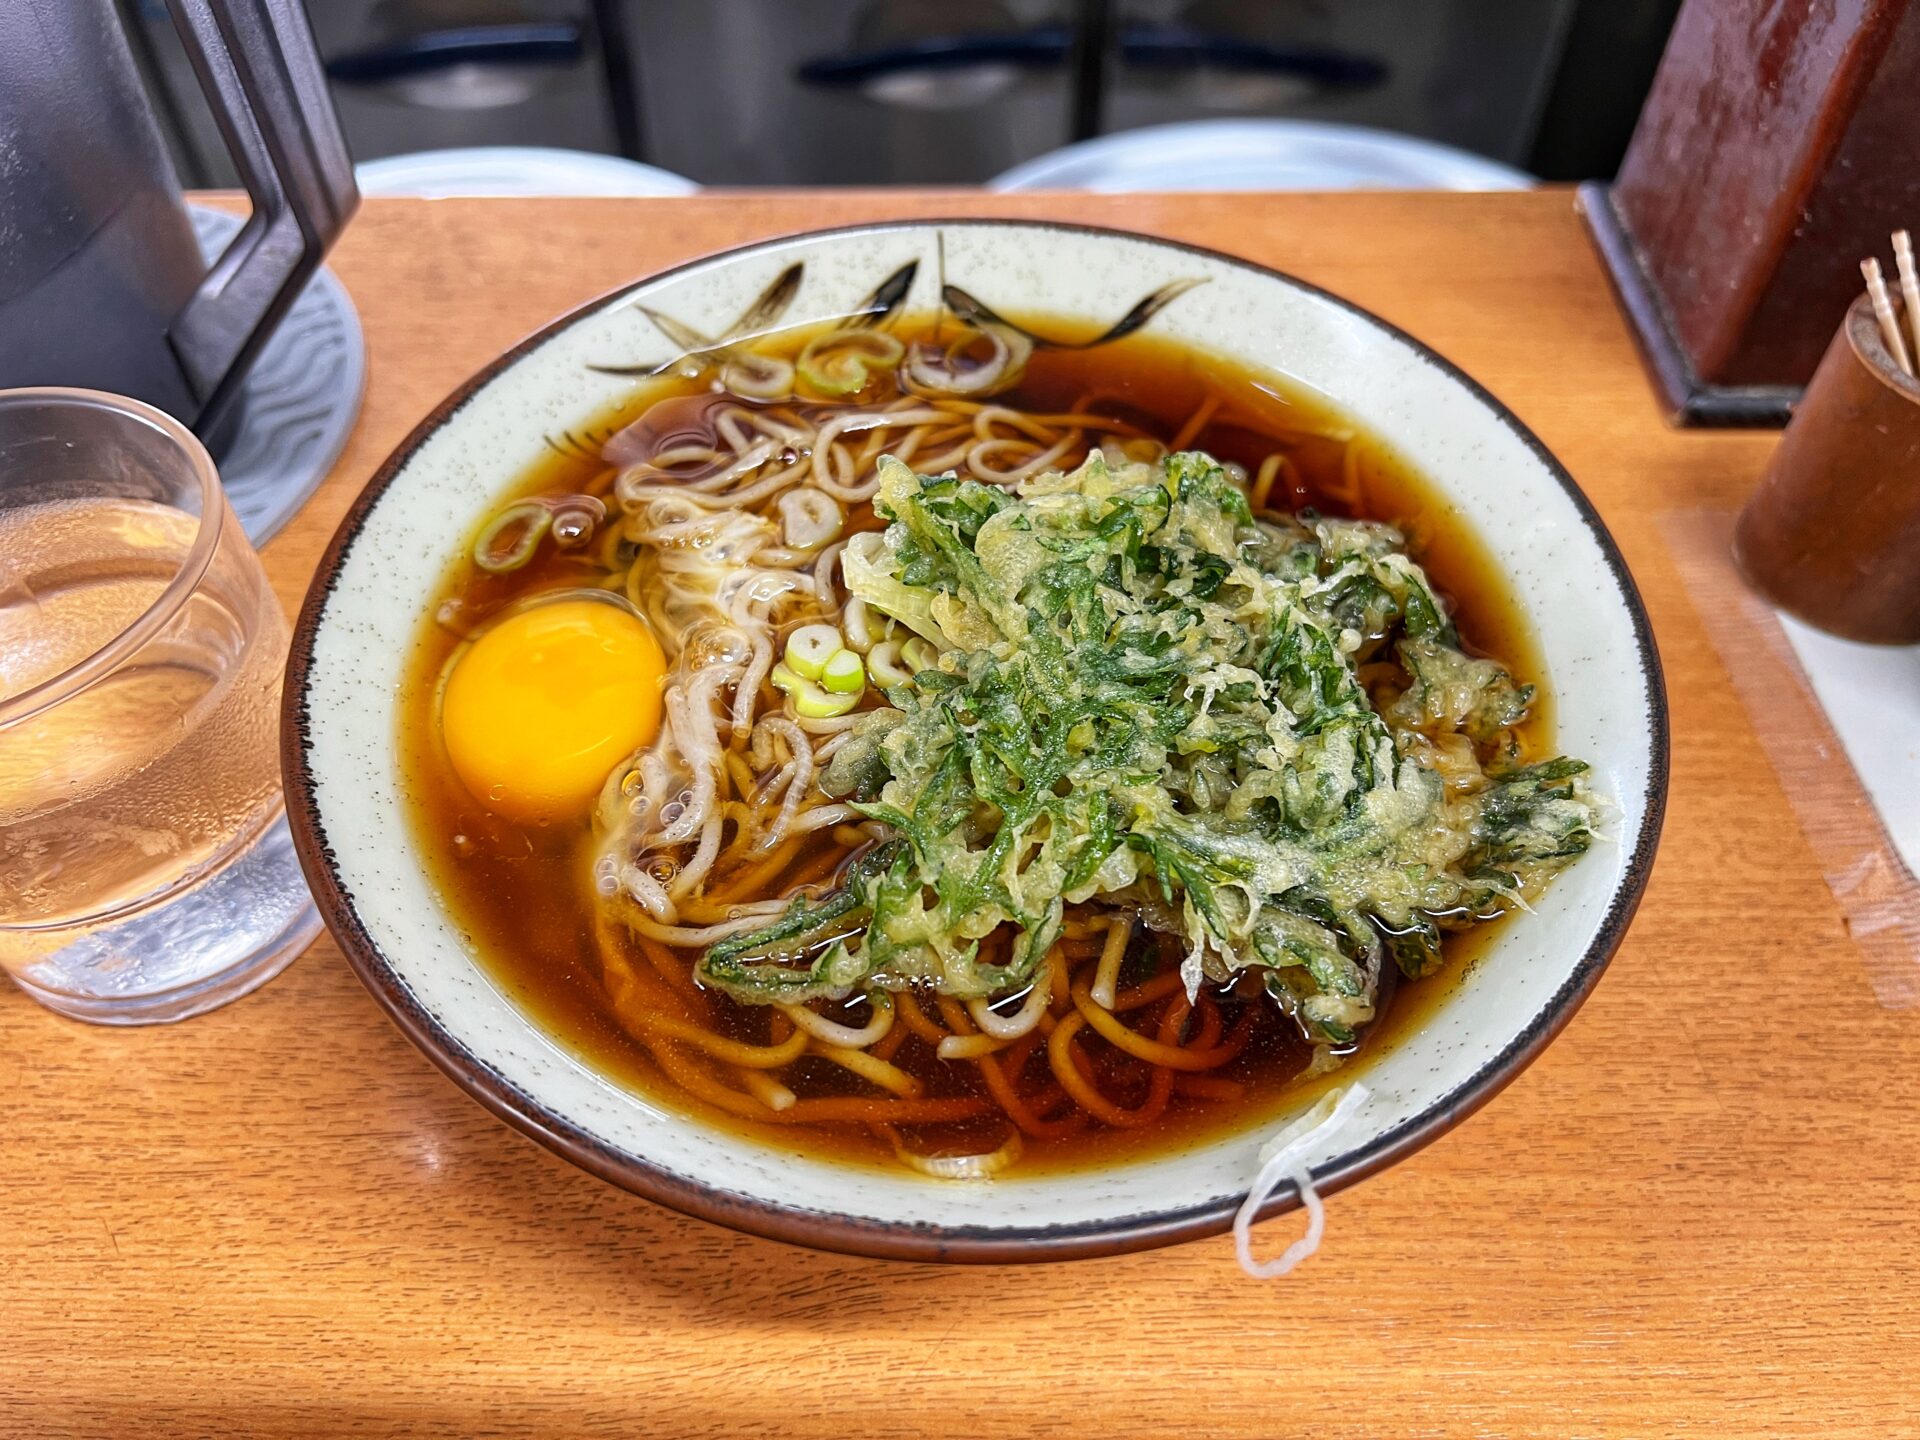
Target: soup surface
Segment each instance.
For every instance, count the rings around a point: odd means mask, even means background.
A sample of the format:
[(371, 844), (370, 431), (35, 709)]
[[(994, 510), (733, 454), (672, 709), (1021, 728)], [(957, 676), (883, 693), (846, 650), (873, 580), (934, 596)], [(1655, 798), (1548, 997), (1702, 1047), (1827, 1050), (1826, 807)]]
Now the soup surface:
[[(999, 361), (996, 336), (955, 335), (953, 318), (891, 317), (885, 343), (854, 343), (851, 363), (824, 328), (780, 333), (636, 382), (624, 404), (549, 440), (554, 453), (523, 475), (504, 476), (501, 503), (475, 527), (473, 555), (444, 577), (440, 607), (423, 622), (402, 707), (401, 753), (413, 827), (449, 908), (479, 959), (540, 1025), (600, 1070), (658, 1102), (787, 1150), (963, 1178), (1105, 1162), (1195, 1144), (1221, 1131), (1253, 1127), (1392, 1044), (1448, 987), (1509, 905), (1430, 912), (1445, 943), (1411, 964), (1387, 941), (1340, 939), (1355, 964), (1376, 975), (1357, 1025), (1318, 1020), (1266, 970), (1180, 977), (1194, 945), (1151, 900), (1067, 902), (1033, 979), (973, 1003), (926, 980), (868, 982), (791, 1007), (736, 995), (700, 967), (711, 945), (780, 918), (779, 900), (825, 904), (859, 859), (880, 854), (893, 829), (811, 789), (794, 813), (829, 817), (816, 828), (755, 848), (740, 817), (712, 822), (722, 856), (674, 899), (664, 892), (702, 858), (697, 843), (646, 852), (610, 839), (647, 801), (655, 830), (698, 801), (691, 785), (662, 808), (638, 757), (663, 742), (623, 730), (632, 688), (596, 692), (550, 723), (601, 728), (551, 739), (517, 729), (510, 702), (444, 696), (481, 640), (539, 596), (600, 590), (610, 597), (603, 626), (588, 603), (584, 644), (619, 649), (634, 610), (659, 632), (665, 653), (626, 673), (666, 687), (668, 728), (694, 681), (692, 650), (712, 637), (663, 610), (646, 552), (680, 476), (735, 494), (810, 459), (791, 441), (716, 487), (724, 416), (802, 417), (849, 490), (905, 432), (905, 426), (827, 429), (854, 416), (908, 412), (926, 392), (900, 371), (900, 351), (966, 372)], [(1493, 658), (1519, 681), (1543, 678), (1524, 619), (1477, 540), (1409, 462), (1302, 386), (1159, 337), (1150, 328), (1089, 349), (1034, 346), (985, 394), (947, 400), (952, 412), (917, 429), (912, 469), (1000, 478), (1072, 470), (1100, 446), (1116, 465), (1194, 449), (1216, 458), (1264, 522), (1302, 512), (1391, 522), (1437, 594), (1467, 656)], [(836, 640), (866, 655), (858, 701), (842, 701), (816, 680), (762, 673), (711, 694), (734, 813), (777, 811), (800, 744), (832, 754), (860, 716), (888, 706), (879, 647), (914, 637), (873, 610), (855, 625), (830, 551), (889, 522), (870, 502), (779, 506), (782, 485), (743, 507), (781, 520), (820, 589), (761, 604), (776, 645), (825, 616)], [(1432, 735), (1468, 756), (1457, 784), (1467, 795), (1552, 754), (1547, 698), (1538, 690), (1497, 729), (1470, 738), (1442, 724)], [(1391, 633), (1355, 638), (1352, 668), (1382, 710), (1409, 684)], [(531, 744), (558, 776), (523, 794), (512, 746)], [(1585, 830), (1548, 864), (1505, 871), (1518, 896), (1584, 845)], [(1009, 964), (1023, 941), (1001, 929), (978, 940), (981, 960)], [(750, 682), (762, 721), (728, 727), (739, 687)], [(1020, 329), (1059, 338), (1084, 332), (1071, 321), (1032, 317)], [(713, 548), (715, 505), (687, 509)], [(818, 954), (820, 931), (787, 960), (799, 966)], [(807, 696), (851, 712), (807, 717)], [(627, 854), (640, 854), (652, 879), (620, 869)], [(1417, 725), (1396, 742), (1427, 753)], [(520, 657), (508, 654), (489, 670), (511, 675)], [(497, 785), (473, 767), (505, 766)]]

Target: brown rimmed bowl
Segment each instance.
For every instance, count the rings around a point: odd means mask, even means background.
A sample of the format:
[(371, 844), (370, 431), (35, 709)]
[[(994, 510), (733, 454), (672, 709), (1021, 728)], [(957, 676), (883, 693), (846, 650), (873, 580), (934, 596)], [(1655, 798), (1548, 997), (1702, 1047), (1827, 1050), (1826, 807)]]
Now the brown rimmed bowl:
[[(412, 843), (401, 797), (397, 697), (418, 624), (472, 522), (542, 453), (547, 437), (611, 406), (628, 383), (590, 367), (661, 362), (677, 350), (639, 307), (663, 312), (702, 333), (718, 332), (791, 264), (805, 267), (787, 322), (846, 314), (909, 260), (922, 259), (907, 310), (934, 309), (938, 271), (996, 309), (1117, 319), (1144, 294), (1177, 280), (1203, 280), (1152, 321), (1170, 336), (1314, 387), (1414, 461), (1484, 540), (1521, 602), (1547, 663), (1559, 748), (1593, 762), (1595, 786), (1612, 800), (1611, 837), (1560, 877), (1531, 912), (1513, 918), (1417, 1030), (1363, 1068), (1370, 1099), (1308, 1159), (1318, 1189), (1335, 1191), (1411, 1153), (1483, 1105), (1552, 1040), (1596, 982), (1624, 934), (1647, 878), (1664, 808), (1669, 738), (1661, 670), (1645, 612), (1615, 543), (1573, 480), (1529, 431), (1473, 381), (1410, 337), (1320, 289), (1222, 254), (1114, 231), (1032, 222), (928, 221), (866, 225), (764, 242), (683, 265), (584, 306), (503, 355), (434, 410), (371, 480), (330, 544), (298, 619), (285, 692), (284, 761), (292, 832), (321, 911), (356, 972), (405, 1033), (457, 1083), (506, 1121), (592, 1173), (665, 1205), (742, 1230), (823, 1249), (920, 1260), (1019, 1261), (1111, 1254), (1209, 1235), (1227, 1228), (1255, 1170), (1261, 1130), (1098, 1170), (965, 1184), (859, 1169), (780, 1152), (689, 1118), (609, 1079), (544, 1033), (474, 958)], [(1298, 1203), (1287, 1187), (1266, 1213)]]

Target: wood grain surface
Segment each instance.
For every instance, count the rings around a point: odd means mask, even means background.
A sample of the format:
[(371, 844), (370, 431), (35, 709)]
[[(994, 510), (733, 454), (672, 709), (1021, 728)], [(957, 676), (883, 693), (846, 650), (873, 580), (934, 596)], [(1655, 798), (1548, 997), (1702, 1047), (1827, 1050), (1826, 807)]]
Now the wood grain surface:
[[(1478, 196), (985, 197), (974, 193), (741, 195), (655, 201), (377, 201), (353, 223), (333, 262), (360, 310), (370, 352), (365, 410), (336, 472), (266, 556), (289, 609), (355, 490), (421, 415), (470, 372), (548, 318), (622, 282), (694, 255), (778, 233), (889, 215), (991, 214), (1089, 220), (1217, 246), (1327, 286), (1427, 340), (1508, 402), (1566, 462), (1614, 530), (1648, 599), (1673, 694), (1673, 786), (1665, 840), (1640, 917), (1599, 990), (1542, 1059), (1477, 1117), (1408, 1161), (1333, 1199), (1322, 1253), (1285, 1282), (1245, 1280), (1225, 1239), (1120, 1259), (1025, 1269), (950, 1269), (831, 1258), (744, 1237), (658, 1209), (583, 1175), (483, 1113), (401, 1038), (324, 940), (258, 995), (180, 1027), (122, 1032), (67, 1023), (0, 989), (0, 1435), (1045, 1436), (1844, 1436), (1910, 1433), (1920, 1395), (1920, 1016), (1882, 1007), (1662, 537), (1673, 513), (1736, 507), (1774, 442), (1770, 435), (1672, 432), (1663, 425), (1566, 192)], [(1298, 1217), (1272, 1224), (1262, 1243), (1284, 1244)]]

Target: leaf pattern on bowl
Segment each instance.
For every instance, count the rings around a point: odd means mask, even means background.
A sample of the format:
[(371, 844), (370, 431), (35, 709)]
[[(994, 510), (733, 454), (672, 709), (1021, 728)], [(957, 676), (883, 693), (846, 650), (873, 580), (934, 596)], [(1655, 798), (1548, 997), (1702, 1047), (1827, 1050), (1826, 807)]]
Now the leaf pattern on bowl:
[[(711, 336), (658, 309), (636, 303), (634, 307), (678, 350), (666, 359), (652, 363), (587, 365), (589, 371), (612, 376), (657, 377), (692, 360), (706, 365), (725, 357), (730, 351), (775, 329), (798, 295), (804, 279), (805, 261), (796, 261), (786, 267), (719, 335)], [(1074, 341), (1045, 336), (1007, 319), (966, 290), (946, 281), (943, 237), (936, 237), (942, 308), (952, 319), (976, 329), (990, 324), (1015, 332), (1039, 347), (1088, 351), (1137, 333), (1178, 297), (1206, 282), (1205, 277), (1187, 277), (1166, 283), (1141, 298), (1120, 318), (1092, 339)], [(845, 328), (872, 328), (883, 324), (901, 307), (917, 278), (921, 261), (916, 258), (896, 268), (855, 308), (837, 317)]]

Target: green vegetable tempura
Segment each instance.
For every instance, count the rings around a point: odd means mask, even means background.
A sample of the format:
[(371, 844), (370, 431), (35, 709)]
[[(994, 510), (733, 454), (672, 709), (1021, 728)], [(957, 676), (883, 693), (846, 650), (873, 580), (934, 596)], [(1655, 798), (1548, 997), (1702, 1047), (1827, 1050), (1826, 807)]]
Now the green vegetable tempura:
[[(1159, 464), (1110, 466), (1098, 452), (1073, 474), (1039, 474), (1009, 489), (917, 474), (886, 459), (875, 507), (889, 528), (853, 537), (841, 556), (849, 591), (930, 642), (938, 659), (886, 692), (887, 706), (863, 712), (821, 783), (894, 833), (855, 862), (835, 894), (794, 902), (774, 924), (712, 946), (701, 977), (744, 1002), (791, 1002), (924, 981), (959, 998), (1000, 997), (1024, 986), (1061, 931), (1064, 905), (1097, 901), (1136, 910), (1152, 928), (1180, 936), (1188, 990), (1251, 970), (1316, 1044), (1346, 1046), (1372, 1017), (1385, 963), (1417, 977), (1438, 965), (1441, 935), (1516, 907), (1592, 843), (1597, 809), (1578, 759), (1520, 766), (1514, 734), (1532, 694), (1495, 661), (1468, 655), (1399, 531), (1378, 522), (1253, 516), (1241, 486), (1205, 453), (1176, 453)], [(985, 954), (979, 942), (1005, 923), (1016, 939)]]

